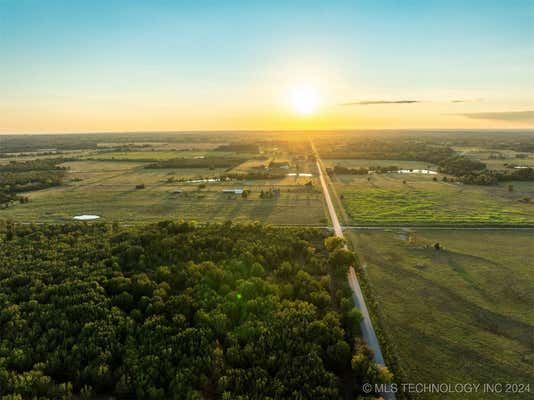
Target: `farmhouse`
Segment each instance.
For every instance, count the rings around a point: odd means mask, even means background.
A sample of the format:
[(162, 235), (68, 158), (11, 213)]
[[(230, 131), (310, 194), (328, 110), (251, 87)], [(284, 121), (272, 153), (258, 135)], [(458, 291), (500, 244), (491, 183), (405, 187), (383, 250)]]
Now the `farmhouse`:
[(222, 193), (237, 194), (241, 194), (245, 191), (242, 189), (226, 189), (222, 191), (224, 192)]

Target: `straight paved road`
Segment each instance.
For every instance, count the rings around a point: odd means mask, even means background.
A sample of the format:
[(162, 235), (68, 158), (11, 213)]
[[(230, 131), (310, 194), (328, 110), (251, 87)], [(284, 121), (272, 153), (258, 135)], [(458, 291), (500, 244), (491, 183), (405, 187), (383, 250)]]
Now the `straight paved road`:
[[(381, 366), (385, 366), (383, 357), (380, 346), (373, 327), (369, 314), (354, 268), (351, 265), (348, 275), (349, 284), (353, 293), (353, 298), (356, 306), (360, 311), (363, 319), (360, 325), (363, 339), (373, 351), (374, 357), (374, 361)], [(344, 238), (343, 232), (333, 205), (324, 174), (321, 161), (318, 153), (312, 140), (310, 141), (311, 147), (316, 159), (316, 163), (322, 188), (330, 217), (332, 222), (335, 235), (339, 237)], [(382, 394), (386, 400), (395, 399), (395, 394), (387, 392)]]

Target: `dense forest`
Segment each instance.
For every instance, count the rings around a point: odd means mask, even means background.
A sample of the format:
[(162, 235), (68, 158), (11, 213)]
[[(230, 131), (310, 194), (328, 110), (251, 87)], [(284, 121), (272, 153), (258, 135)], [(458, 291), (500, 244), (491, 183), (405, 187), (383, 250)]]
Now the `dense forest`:
[(318, 230), (277, 228), (255, 224), (213, 224), (201, 227), (191, 223), (164, 222), (139, 228), (122, 228), (117, 225), (89, 224), (21, 226), (5, 222), (0, 227), (0, 396), (11, 398), (90, 398), (97, 394), (112, 394), (120, 398), (157, 399), (327, 399), (354, 398), (361, 393), (361, 382), (383, 382), (391, 379), (390, 373), (373, 363), (371, 351), (357, 339), (360, 315), (353, 305), (345, 276), (348, 265), (355, 263), (355, 255), (344, 249), (340, 240)]

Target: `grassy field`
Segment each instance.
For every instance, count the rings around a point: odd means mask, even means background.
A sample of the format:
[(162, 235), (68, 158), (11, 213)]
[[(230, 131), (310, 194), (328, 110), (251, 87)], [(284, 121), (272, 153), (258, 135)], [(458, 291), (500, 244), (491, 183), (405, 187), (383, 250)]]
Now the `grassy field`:
[(447, 224), (534, 224), (534, 202), (527, 203), (522, 200), (528, 198), (532, 199), (534, 192), (534, 182), (513, 182), (513, 191), (509, 191), (506, 183), (493, 186), (480, 186), (441, 182), (442, 175), (437, 176), (438, 181), (433, 181), (433, 176), (391, 173), (371, 176), (349, 175), (335, 176), (334, 185), (353, 224), (396, 225)]
[[(409, 382), (532, 383), (534, 379), (533, 369), (534, 361), (534, 248), (534, 231), (458, 231), (392, 230), (384, 231), (349, 232), (348, 236), (355, 246), (365, 266), (366, 275), (380, 311), (382, 322)], [(495, 398), (522, 399), (533, 398), (531, 394), (491, 396), (482, 393), (466, 396), (428, 396), (423, 398), (488, 399)], [(444, 247), (443, 251), (437, 251), (431, 246), (438, 241)]]
[(86, 158), (93, 160), (118, 161), (162, 161), (177, 158), (186, 158), (186, 159), (210, 157), (230, 157), (232, 156), (245, 158), (254, 156), (254, 154), (205, 150), (172, 150), (168, 151), (146, 150), (141, 151), (122, 151), (102, 152), (88, 155)]
[[(304, 185), (311, 178), (299, 177), (287, 177), (275, 180), (254, 180), (211, 182), (206, 183), (204, 188), (199, 189), (199, 183), (189, 183), (185, 181), (218, 176), (224, 169), (193, 168), (167, 169), (146, 169), (144, 162), (116, 161), (96, 161), (92, 160), (64, 163), (69, 169), (63, 186), (27, 193), (31, 201), (26, 204), (15, 204), (8, 208), (0, 210), (0, 218), (10, 218), (22, 222), (63, 222), (72, 220), (73, 216), (81, 214), (97, 214), (105, 221), (117, 221), (134, 224), (167, 219), (181, 219), (201, 221), (254, 220), (277, 224), (324, 224), (326, 220), (322, 195), (317, 184), (313, 190), (306, 189)], [(242, 189), (251, 190), (249, 198), (221, 193), (223, 189)], [(260, 198), (261, 190), (268, 191), (275, 188), (280, 189), (280, 195), (267, 199)], [(136, 189), (135, 185), (145, 184), (145, 189)], [(172, 194), (177, 190), (183, 190), (181, 195)]]

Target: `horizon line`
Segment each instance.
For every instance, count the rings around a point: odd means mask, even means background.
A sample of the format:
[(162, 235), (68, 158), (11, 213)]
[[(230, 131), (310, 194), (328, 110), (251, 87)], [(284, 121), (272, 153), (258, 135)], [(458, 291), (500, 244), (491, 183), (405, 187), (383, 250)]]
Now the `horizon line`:
[(83, 131), (61, 132), (0, 132), (0, 136), (35, 135), (71, 135), (84, 134), (88, 135), (107, 134), (139, 134), (148, 133), (171, 134), (171, 133), (180, 134), (213, 133), (219, 133), (223, 134), (252, 132), (257, 133), (288, 132), (298, 133), (313, 132), (352, 132), (375, 131), (395, 131), (399, 132), (410, 131), (499, 131), (515, 131), (534, 132), (534, 127), (528, 128), (435, 128), (346, 128), (324, 129), (223, 129), (225, 130), (209, 129), (181, 130), (124, 130), (102, 131)]

